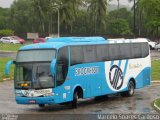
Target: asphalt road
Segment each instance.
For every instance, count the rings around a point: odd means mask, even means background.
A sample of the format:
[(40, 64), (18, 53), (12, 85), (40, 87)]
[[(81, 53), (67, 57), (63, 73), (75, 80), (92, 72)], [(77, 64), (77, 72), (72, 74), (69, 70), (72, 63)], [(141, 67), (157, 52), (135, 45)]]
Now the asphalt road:
[(104, 98), (99, 99), (99, 101), (95, 101), (94, 99), (82, 100), (79, 103), (78, 109), (71, 109), (71, 105), (49, 105), (44, 108), (40, 108), (36, 105), (20, 105), (16, 104), (14, 96), (13, 81), (6, 81), (2, 83), (0, 83), (0, 113), (29, 114), (86, 114), (113, 113), (145, 113), (143, 114), (150, 113), (156, 113), (156, 111), (152, 108), (151, 104), (153, 100), (159, 97), (160, 97), (160, 85), (154, 85), (141, 89), (135, 91), (135, 95), (133, 97), (129, 97), (125, 98), (118, 95), (114, 95), (107, 97), (109, 98), (102, 97)]
[(7, 57), (15, 59), (16, 58), (16, 54), (18, 53), (10, 52), (0, 52), (0, 57), (3, 57), (1, 58), (6, 57)]

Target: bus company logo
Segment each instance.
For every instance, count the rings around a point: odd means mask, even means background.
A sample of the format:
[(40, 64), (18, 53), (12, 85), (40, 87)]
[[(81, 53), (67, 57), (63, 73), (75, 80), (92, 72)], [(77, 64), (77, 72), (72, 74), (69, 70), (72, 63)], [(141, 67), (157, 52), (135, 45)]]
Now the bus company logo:
[(79, 68), (75, 68), (75, 76), (79, 76), (90, 75), (97, 74), (99, 71), (99, 67), (97, 66), (93, 66), (95, 67), (85, 67)]
[(109, 77), (110, 83), (113, 88), (113, 89), (117, 90), (121, 89), (121, 88), (123, 84), (123, 73), (121, 69), (121, 68), (116, 65), (114, 65), (110, 68)]
[(29, 96), (31, 92), (30, 90), (26, 90), (23, 92), (24, 96)]

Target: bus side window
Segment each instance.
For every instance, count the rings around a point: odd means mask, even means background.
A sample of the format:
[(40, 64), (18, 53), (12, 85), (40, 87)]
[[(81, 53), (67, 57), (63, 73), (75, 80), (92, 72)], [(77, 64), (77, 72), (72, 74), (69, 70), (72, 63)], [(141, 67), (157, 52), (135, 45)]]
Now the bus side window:
[(58, 86), (64, 83), (65, 80), (68, 72), (68, 48), (66, 47), (62, 48), (61, 48), (58, 53), (57, 62), (57, 76), (56, 85)]
[(131, 49), (129, 48), (131, 48), (130, 44), (126, 43), (122, 44), (120, 44), (120, 55), (121, 55), (120, 59), (131, 59), (132, 58), (131, 53)]
[(114, 60), (118, 60), (120, 57), (120, 52), (119, 54), (120, 50), (120, 45), (116, 44), (112, 44), (110, 45), (109, 46), (109, 60), (112, 60), (110, 61)]
[(132, 48), (131, 46), (132, 50), (132, 58), (141, 58), (142, 56), (141, 44), (139, 43), (133, 43), (131, 44)]
[(149, 54), (149, 47), (148, 43), (143, 43), (142, 45), (141, 43), (142, 51), (142, 57), (147, 57)]
[(105, 61), (109, 60), (108, 49), (108, 45), (98, 45), (96, 46), (97, 54), (97, 62)]
[(83, 48), (82, 46), (72, 46), (70, 47), (70, 51), (71, 61), (70, 59), (71, 65), (74, 65), (84, 63), (84, 59)]
[(96, 53), (96, 47), (92, 45), (85, 45), (87, 46), (83, 46), (84, 62), (85, 63), (97, 62), (96, 61), (96, 56), (97, 58)]

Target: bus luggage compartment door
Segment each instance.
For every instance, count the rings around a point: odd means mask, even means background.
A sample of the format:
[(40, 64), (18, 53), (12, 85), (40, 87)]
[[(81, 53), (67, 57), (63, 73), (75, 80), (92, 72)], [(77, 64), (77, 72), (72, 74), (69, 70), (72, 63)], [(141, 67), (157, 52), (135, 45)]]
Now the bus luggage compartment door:
[(101, 95), (101, 80), (97, 77), (95, 77), (89, 80), (91, 81), (88, 81), (87, 86), (88, 87), (89, 87), (91, 91), (90, 90), (90, 95), (93, 96), (97, 96)]

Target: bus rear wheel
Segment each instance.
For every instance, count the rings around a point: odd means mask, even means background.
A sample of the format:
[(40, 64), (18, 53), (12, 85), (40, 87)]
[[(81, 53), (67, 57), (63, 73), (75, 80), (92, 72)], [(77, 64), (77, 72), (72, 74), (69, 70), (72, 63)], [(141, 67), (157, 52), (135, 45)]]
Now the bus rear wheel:
[(134, 95), (134, 93), (135, 85), (133, 81), (130, 81), (128, 87), (128, 91), (122, 92), (120, 93), (122, 97), (130, 97)]
[(77, 108), (78, 106), (78, 93), (79, 92), (75, 91), (73, 96), (72, 107), (73, 108)]

